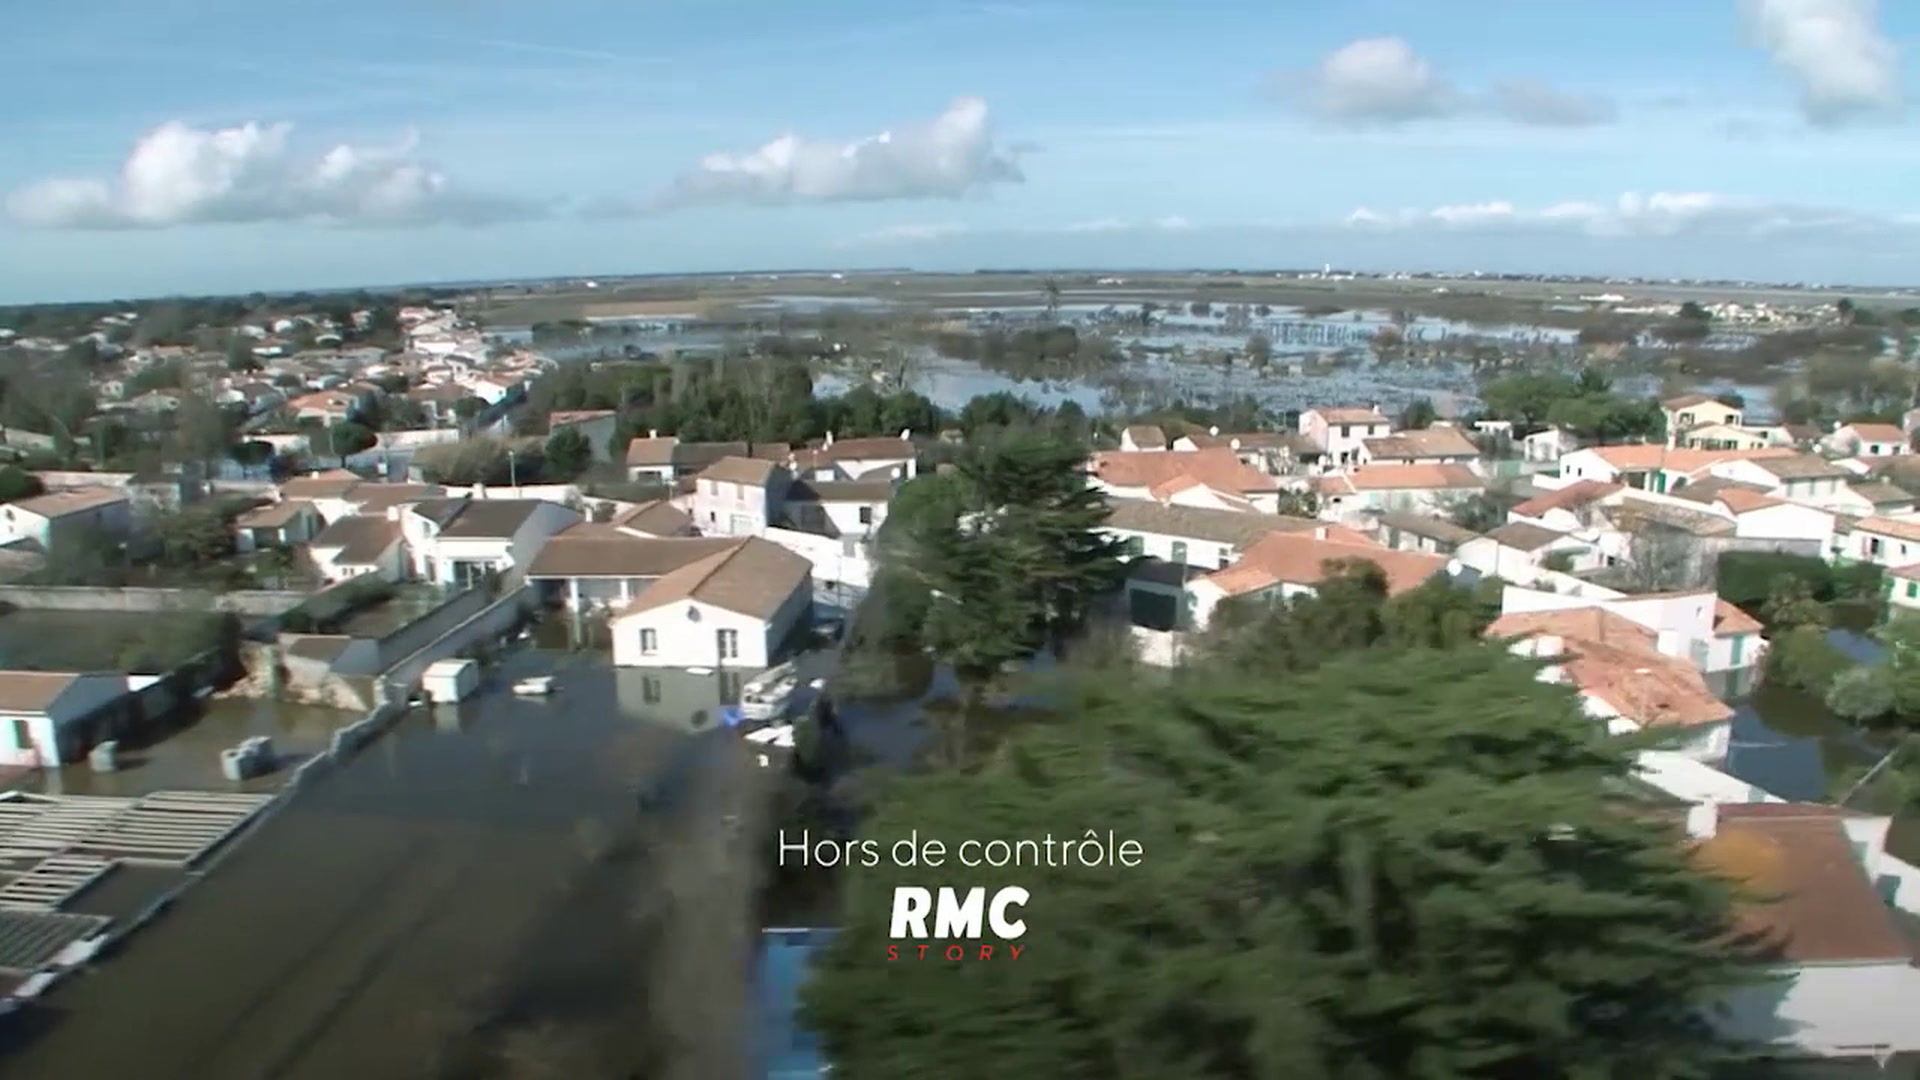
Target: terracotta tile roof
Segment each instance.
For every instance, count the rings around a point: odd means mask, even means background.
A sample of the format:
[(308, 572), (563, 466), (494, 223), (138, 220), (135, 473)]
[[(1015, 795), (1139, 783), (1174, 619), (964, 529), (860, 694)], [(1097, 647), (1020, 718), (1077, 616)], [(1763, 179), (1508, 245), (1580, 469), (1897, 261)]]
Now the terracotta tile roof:
[(281, 498), (325, 499), (342, 497), (365, 481), (360, 475), (341, 469), (334, 469), (294, 478), (279, 485), (277, 491)]
[(1698, 393), (1689, 393), (1665, 400), (1660, 403), (1663, 409), (1672, 410), (1684, 409), (1717, 400), (1709, 395)]
[(301, 514), (315, 512), (314, 504), (308, 500), (291, 499), (254, 507), (236, 516), (233, 521), (234, 526), (240, 528), (279, 528), (288, 524)]
[(1630, 533), (1650, 526), (1669, 528), (1697, 536), (1719, 536), (1734, 533), (1737, 527), (1734, 522), (1714, 513), (1638, 498), (1630, 498), (1608, 508), (1604, 513), (1616, 528)]
[(733, 550), (741, 542), (735, 538), (674, 537), (670, 538), (642, 537), (620, 532), (616, 526), (581, 524), (550, 537), (526, 570), (528, 578), (612, 577), (617, 578), (659, 578), (699, 560)]
[(1217, 499), (1228, 504), (1234, 512), (1256, 512), (1256, 508), (1250, 501), (1239, 495), (1213, 488), (1190, 476), (1183, 475), (1172, 477), (1148, 489), (1147, 493), (1150, 499), (1160, 503), (1168, 503), (1180, 493), (1197, 489), (1208, 492)]
[(615, 515), (609, 523), (615, 526), (655, 536), (667, 537), (681, 535), (693, 526), (693, 520), (691, 516), (664, 498), (636, 505)]
[(18, 509), (48, 519), (55, 519), (119, 503), (125, 503), (129, 500), (124, 492), (109, 488), (76, 488), (71, 490), (52, 491), (39, 495), (14, 501), (9, 505)]
[(895, 484), (890, 480), (823, 481), (804, 481), (797, 481), (790, 486), (785, 497), (788, 502), (809, 501), (825, 503), (884, 503), (890, 499), (895, 490)]
[(1920, 516), (1912, 517), (1891, 517), (1875, 515), (1861, 518), (1853, 526), (1854, 530), (1875, 533), (1908, 541), (1920, 542)]
[(548, 420), (550, 430), (555, 430), (570, 425), (584, 423), (615, 416), (616, 412), (612, 410), (565, 410), (550, 412)]
[(1447, 568), (1447, 558), (1423, 553), (1390, 550), (1373, 543), (1356, 543), (1344, 538), (1334, 539), (1330, 528), (1327, 539), (1306, 532), (1270, 534), (1249, 547), (1233, 565), (1208, 575), (1205, 579), (1231, 597), (1284, 584), (1313, 586), (1326, 578), (1328, 564), (1356, 558), (1376, 564), (1386, 575), (1390, 592), (1396, 595), (1418, 587)]
[(1324, 408), (1309, 410), (1318, 414), (1323, 421), (1329, 424), (1341, 424), (1364, 425), (1389, 423), (1389, 419), (1376, 409), (1370, 408)]
[(1457, 463), (1417, 463), (1413, 464), (1368, 464), (1344, 475), (1354, 490), (1421, 490), (1483, 488), (1486, 481), (1466, 465)]
[(1585, 480), (1581, 480), (1564, 487), (1535, 496), (1515, 506), (1512, 511), (1524, 517), (1538, 518), (1555, 509), (1573, 511), (1623, 490), (1624, 484)]
[(1913, 947), (1855, 855), (1841, 818), (1823, 808), (1776, 804), (1761, 812), (1750, 806), (1720, 805), (1714, 835), (1697, 843), (1692, 854), (1702, 867), (1745, 888), (1752, 896), (1738, 915), (1744, 930), (1763, 936), (1786, 961), (1804, 964), (1871, 963), (1913, 963)]
[(1662, 467), (1671, 472), (1692, 473), (1726, 461), (1743, 460), (1758, 461), (1799, 455), (1799, 451), (1790, 447), (1769, 447), (1747, 450), (1708, 450), (1680, 447), (1669, 448), (1663, 444), (1630, 444), (1589, 448), (1575, 453), (1592, 453), (1618, 471), (1647, 471)]
[(659, 437), (635, 437), (628, 446), (624, 462), (631, 466), (669, 466), (673, 464), (674, 452), (678, 445), (678, 438), (671, 436)]
[(1857, 423), (1846, 426), (1862, 441), (1873, 443), (1893, 443), (1903, 445), (1907, 442), (1908, 436), (1899, 426), (1885, 423)]
[(438, 485), (419, 483), (379, 483), (367, 482), (354, 487), (344, 497), (363, 513), (382, 513), (391, 508), (408, 502), (444, 498), (447, 494), (446, 489)]
[(728, 456), (708, 466), (698, 474), (697, 479), (702, 480), (726, 482), (757, 487), (766, 487), (773, 481), (775, 473), (781, 467), (774, 462), (741, 456)]
[(1279, 480), (1245, 464), (1229, 449), (1217, 448), (1184, 452), (1107, 452), (1094, 455), (1090, 471), (1099, 480), (1112, 487), (1150, 489), (1177, 477), (1189, 477), (1215, 490), (1240, 494), (1277, 492), (1281, 486)]
[(80, 676), (76, 673), (65, 673), (30, 671), (0, 671), (0, 713), (35, 714), (44, 713)]
[(1660, 653), (1655, 632), (1596, 605), (1564, 610), (1506, 614), (1497, 620), (1485, 631), (1489, 638), (1518, 638), (1545, 635), (1561, 637), (1564, 645), (1562, 664), (1570, 683), (1642, 727), (1688, 727), (1730, 720), (1734, 711), (1713, 695), (1692, 662)]
[(1438, 426), (1433, 428), (1400, 432), (1389, 436), (1364, 440), (1363, 444), (1373, 458), (1407, 458), (1461, 457), (1476, 458), (1482, 456), (1479, 447), (1459, 428), (1448, 426)]
[(1248, 545), (1273, 532), (1311, 532), (1322, 524), (1313, 520), (1265, 513), (1169, 505), (1143, 500), (1116, 499), (1109, 502), (1110, 512), (1106, 525), (1109, 529), (1199, 540), (1221, 544)]
[(1286, 431), (1222, 432), (1189, 431), (1181, 436), (1196, 449), (1234, 448), (1237, 441), (1239, 450), (1287, 450), (1295, 453), (1318, 452), (1317, 448), (1297, 432)]
[(758, 538), (749, 538), (669, 572), (647, 587), (619, 617), (626, 618), (685, 601), (694, 601), (758, 619), (770, 618), (798, 590), (809, 588), (813, 563), (775, 543)]
[(1761, 623), (1741, 609), (1725, 600), (1716, 598), (1713, 629), (1716, 636), (1760, 632), (1764, 629)]
[(1711, 475), (1698, 480), (1693, 480), (1669, 493), (1674, 497), (1708, 506), (1716, 501), (1721, 494), (1730, 491), (1739, 491), (1754, 494), (1765, 495), (1770, 488)]
[(346, 565), (367, 565), (376, 562), (379, 556), (401, 540), (401, 525), (382, 517), (364, 516), (346, 516), (338, 519), (321, 530), (308, 545), (311, 550), (338, 550), (333, 562)]
[(1163, 449), (1168, 446), (1169, 442), (1163, 430), (1156, 425), (1134, 425), (1124, 428), (1122, 435), (1139, 450)]
[(1487, 537), (1494, 540), (1502, 546), (1518, 551), (1529, 552), (1537, 551), (1565, 538), (1569, 534), (1527, 522), (1508, 522), (1487, 533)]

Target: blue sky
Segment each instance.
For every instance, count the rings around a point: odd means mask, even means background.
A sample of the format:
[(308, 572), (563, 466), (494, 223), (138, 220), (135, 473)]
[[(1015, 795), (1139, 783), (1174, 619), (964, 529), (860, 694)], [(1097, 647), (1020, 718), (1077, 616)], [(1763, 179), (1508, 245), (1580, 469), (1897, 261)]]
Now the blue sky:
[(1845, 0), (1620, 0), (1604, 5), (1512, 0), (1194, 0), (1178, 5), (1132, 0), (734, 0), (254, 0), (67, 0), (10, 12), (10, 63), (0, 67), (0, 301), (245, 291), (484, 278), (799, 267), (1354, 266), (1368, 269), (1521, 270), (1920, 284), (1920, 147), (1909, 112), (1920, 4)]

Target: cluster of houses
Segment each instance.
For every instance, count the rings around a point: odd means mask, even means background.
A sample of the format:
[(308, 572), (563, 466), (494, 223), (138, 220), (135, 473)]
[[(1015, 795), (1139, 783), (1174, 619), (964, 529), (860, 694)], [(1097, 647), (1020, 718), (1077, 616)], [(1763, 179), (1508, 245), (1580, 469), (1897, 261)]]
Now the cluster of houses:
[(1755, 910), (1755, 928), (1780, 940), (1789, 984), (1733, 1000), (1729, 1022), (1741, 1034), (1780, 1045), (1792, 1057), (1876, 1073), (1894, 1061), (1909, 1069), (1920, 1052), (1920, 1028), (1896, 1001), (1920, 992), (1915, 944), (1896, 923), (1920, 911), (1920, 869), (1887, 853), (1890, 818), (1783, 801), (1724, 772), (1734, 711), (1725, 701), (1750, 686), (1767, 647), (1760, 622), (1715, 595), (1712, 566), (1726, 550), (1770, 551), (1886, 566), (1892, 605), (1920, 609), (1920, 518), (1911, 495), (1886, 479), (1907, 463), (1910, 432), (1894, 425), (1848, 424), (1831, 433), (1744, 425), (1741, 410), (1700, 394), (1664, 401), (1670, 436), (1663, 445), (1586, 446), (1566, 432), (1548, 431), (1523, 441), (1534, 470), (1521, 483), (1525, 496), (1489, 528), (1465, 529), (1459, 509), (1487, 493), (1490, 475), (1473, 431), (1445, 424), (1404, 432), (1376, 408), (1308, 409), (1294, 431), (1168, 436), (1156, 427), (1127, 428), (1116, 450), (1093, 455), (1088, 473), (1113, 508), (1108, 526), (1135, 557), (1126, 590), (1133, 635), (1146, 659), (1173, 665), (1222, 604), (1235, 597), (1270, 602), (1313, 591), (1344, 561), (1377, 565), (1396, 596), (1437, 580), (1501, 583), (1501, 613), (1487, 632), (1544, 661), (1542, 678), (1574, 687), (1592, 720), (1617, 733), (1656, 732), (1665, 737), (1638, 759), (1647, 790), (1684, 814), (1702, 859), (1784, 901)]

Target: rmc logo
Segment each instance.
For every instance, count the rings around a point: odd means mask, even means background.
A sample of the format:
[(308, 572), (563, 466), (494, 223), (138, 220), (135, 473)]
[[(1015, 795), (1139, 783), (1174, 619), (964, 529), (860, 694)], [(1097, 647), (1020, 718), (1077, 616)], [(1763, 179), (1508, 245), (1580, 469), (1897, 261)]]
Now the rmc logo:
[[(908, 945), (918, 959), (928, 959), (929, 940), (980, 939), (983, 935), (983, 923), (990, 927), (994, 937), (1009, 943), (1024, 936), (1027, 927), (1023, 919), (1009, 918), (1009, 910), (1022, 907), (1030, 900), (1028, 890), (1018, 887), (1000, 888), (989, 901), (986, 888), (977, 887), (967, 890), (963, 899), (952, 887), (940, 887), (936, 898), (931, 889), (902, 885), (893, 891), (889, 938), (916, 940), (918, 945)], [(966, 958), (969, 950), (955, 943), (936, 955), (955, 962)], [(978, 950), (978, 960), (993, 960), (996, 947), (983, 943)], [(1006, 959), (1018, 959), (1025, 947), (1008, 944)], [(901, 945), (888, 945), (888, 960), (901, 959)], [(928, 917), (933, 916), (929, 933)]]

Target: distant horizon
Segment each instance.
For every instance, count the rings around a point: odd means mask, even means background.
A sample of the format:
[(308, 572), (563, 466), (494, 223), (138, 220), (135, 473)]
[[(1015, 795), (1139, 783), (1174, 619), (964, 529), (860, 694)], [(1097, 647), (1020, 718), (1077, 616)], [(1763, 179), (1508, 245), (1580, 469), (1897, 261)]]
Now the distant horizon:
[[(569, 283), (632, 282), (691, 280), (906, 276), (926, 278), (1108, 276), (1143, 275), (1185, 277), (1273, 278), (1275, 288), (1302, 280), (1295, 276), (1326, 272), (1306, 267), (1239, 268), (1229, 267), (1091, 265), (1022, 268), (1005, 266), (968, 269), (925, 269), (906, 266), (792, 268), (574, 274), (266, 288), (200, 293), (170, 293), (34, 300), (0, 299), (0, 309), (15, 308), (136, 304), (240, 298), (258, 294), (273, 299), (299, 295), (324, 296), (359, 293), (386, 295), (411, 291), (473, 291), (517, 287), (535, 288)], [(1890, 298), (1910, 295), (1920, 301), (1920, 284), (1835, 284), (1777, 281), (1515, 271), (1505, 272), (1409, 269), (1371, 270), (1333, 265), (1331, 274), (1356, 274), (1358, 280), (1527, 281), (1573, 285), (1656, 286), (1667, 289), (1688, 287), (1759, 292), (1801, 292)]]

